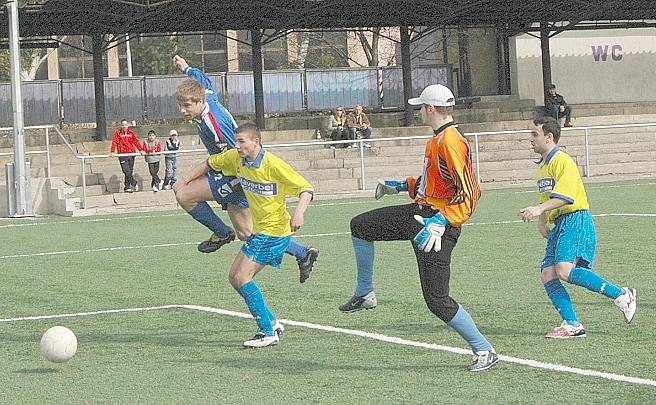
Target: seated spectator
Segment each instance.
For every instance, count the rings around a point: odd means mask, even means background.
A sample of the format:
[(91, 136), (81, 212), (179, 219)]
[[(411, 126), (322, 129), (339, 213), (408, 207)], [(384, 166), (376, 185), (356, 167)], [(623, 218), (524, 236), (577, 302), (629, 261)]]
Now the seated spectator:
[[(351, 140), (355, 140), (357, 136), (358, 130), (364, 139), (371, 139), (372, 131), (369, 120), (364, 112), (361, 105), (356, 105), (353, 112), (348, 115), (347, 122), (348, 127), (349, 131), (349, 137)], [(371, 145), (366, 141), (363, 146), (370, 149)], [(356, 147), (358, 146), (355, 143), (351, 146)]]
[(570, 106), (566, 103), (563, 97), (556, 92), (556, 87), (554, 84), (550, 84), (548, 90), (545, 107), (547, 115), (553, 116), (558, 121), (561, 117), (565, 117), (564, 127), (572, 127), (571, 120), (571, 116), (572, 110)]
[[(329, 128), (328, 126), (329, 136), (331, 141), (338, 141), (350, 139), (349, 138), (348, 130), (346, 124), (346, 115), (342, 106), (337, 106), (334, 111), (330, 117)], [(344, 143), (342, 144), (331, 144), (329, 148), (334, 149), (337, 147), (346, 147), (351, 145)]]

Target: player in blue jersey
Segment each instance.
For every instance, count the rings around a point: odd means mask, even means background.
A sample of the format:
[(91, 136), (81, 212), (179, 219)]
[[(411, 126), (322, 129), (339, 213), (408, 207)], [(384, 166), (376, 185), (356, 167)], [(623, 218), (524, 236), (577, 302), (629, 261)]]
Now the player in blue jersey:
[[(219, 170), (230, 176), (238, 176), (244, 193), (248, 199), (254, 223), (253, 234), (245, 242), (230, 268), (229, 280), (234, 289), (242, 296), (258, 326), (258, 333), (251, 339), (244, 342), (244, 346), (250, 348), (259, 348), (277, 345), (283, 329), (264, 299), (262, 292), (253, 279), (267, 264), (279, 268), (286, 249), (291, 240), (291, 234), (301, 228), (304, 223), (304, 212), (312, 199), (314, 190), (312, 186), (286, 162), (264, 149), (261, 143), (261, 134), (255, 123), (245, 123), (236, 130), (237, 145), (235, 149), (212, 155), (206, 161), (192, 169), (185, 177), (185, 182), (191, 182), (195, 179), (203, 178), (209, 170)], [(297, 196), (299, 201), (292, 215), (287, 211), (286, 196)]]
[[(596, 232), (583, 183), (576, 164), (572, 158), (557, 147), (561, 132), (559, 123), (553, 117), (544, 117), (533, 120), (531, 143), (534, 151), (541, 155), (536, 176), (540, 205), (527, 207), (520, 210), (519, 217), (525, 221), (538, 217), (538, 232), (548, 240), (545, 255), (541, 265), (541, 278), (546, 292), (562, 319), (561, 325), (551, 330), (545, 337), (550, 338), (560, 338), (585, 337), (586, 333), (574, 310), (570, 296), (562, 285), (561, 280), (601, 294), (614, 300), (616, 305), (622, 312), (626, 323), (630, 323), (635, 315), (637, 304), (637, 294), (635, 288), (621, 288), (592, 271), (596, 247)], [(553, 228), (549, 229), (549, 224), (553, 224)]]
[[(227, 176), (218, 170), (210, 170), (205, 177), (195, 179), (191, 182), (176, 182), (173, 188), (179, 205), (195, 219), (213, 232), (210, 238), (198, 244), (198, 250), (204, 253), (210, 253), (231, 242), (237, 237), (241, 240), (245, 240), (252, 234), (252, 220), (247, 201), (238, 180), (235, 176)], [(200, 69), (190, 67), (183, 57), (174, 55), (173, 64), (190, 77), (181, 83), (176, 92), (176, 96), (181, 112), (185, 119), (196, 124), (199, 137), (210, 155), (219, 154), (236, 146), (235, 133), (237, 125), (231, 114), (221, 103), (211, 81)], [(315, 247), (306, 247), (292, 240), (286, 252), (296, 257), (302, 284), (308, 278), (319, 253)], [(227, 211), (235, 230), (235, 232), (219, 218), (206, 201), (216, 201)]]

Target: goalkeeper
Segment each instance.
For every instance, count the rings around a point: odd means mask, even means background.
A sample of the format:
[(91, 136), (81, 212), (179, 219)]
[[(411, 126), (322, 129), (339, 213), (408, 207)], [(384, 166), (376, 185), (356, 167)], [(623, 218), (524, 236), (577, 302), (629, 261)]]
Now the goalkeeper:
[(414, 201), (410, 204), (384, 207), (360, 214), (351, 220), (351, 233), (356, 259), (357, 283), (354, 295), (338, 309), (343, 312), (352, 312), (364, 309), (374, 309), (377, 304), (373, 283), (374, 241), (410, 240), (416, 256), (424, 299), (430, 311), (461, 335), (471, 347), (474, 353), (474, 360), (468, 369), (472, 371), (486, 370), (498, 362), (498, 357), (492, 346), (478, 329), (468, 312), (449, 295), (449, 285), (451, 254), (461, 232), (461, 226), (472, 214), (480, 197), (480, 189), (472, 169), (468, 143), (454, 124), (452, 114), (455, 101), (453, 94), (447, 87), (440, 85), (430, 85), (417, 97), (407, 101), (412, 105), (420, 105), (423, 122), (433, 128), (434, 136), (426, 143), (423, 174), (420, 178), (411, 177), (404, 180), (382, 182), (377, 188), (375, 197), (407, 191)]

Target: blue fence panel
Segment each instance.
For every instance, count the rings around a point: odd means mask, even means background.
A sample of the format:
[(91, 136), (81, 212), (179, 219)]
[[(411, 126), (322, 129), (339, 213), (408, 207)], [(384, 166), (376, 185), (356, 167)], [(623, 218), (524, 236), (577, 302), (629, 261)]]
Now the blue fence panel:
[(21, 91), (23, 100), (24, 114), (24, 121), (25, 125), (33, 125), (56, 124), (60, 122), (59, 85), (58, 81), (30, 81), (23, 82)]
[(348, 108), (359, 104), (368, 109), (375, 109), (380, 108), (378, 86), (378, 68), (360, 68), (356, 69), (306, 70), (307, 89), (307, 110), (331, 110), (337, 105), (342, 105)]
[(118, 121), (122, 119), (136, 120), (144, 118), (144, 103), (142, 87), (142, 77), (126, 77), (122, 78), (106, 78), (104, 81), (106, 116), (107, 120)]
[(0, 126), (5, 127), (13, 127), (13, 109), (11, 89), (11, 85), (8, 83), (2, 83), (0, 86), (0, 99), (5, 102), (0, 103)]
[(95, 122), (94, 85), (93, 80), (62, 80), (63, 119), (63, 122), (70, 123), (84, 123)]
[(263, 77), (264, 99), (264, 106), (265, 112), (295, 112), (303, 110), (303, 71), (277, 71), (275, 72), (264, 72)]
[(181, 116), (175, 97), (175, 91), (179, 85), (185, 78), (185, 76), (178, 75), (176, 76), (167, 76), (145, 77), (146, 115), (148, 119), (157, 119), (177, 117)]
[[(55, 124), (60, 122), (59, 113), (60, 107), (59, 102), (58, 85), (58, 81), (22, 81), (21, 93), (23, 101), (24, 121), (24, 125), (34, 125)], [(0, 103), (0, 126), (4, 126), (9, 127), (13, 126), (13, 108), (11, 87), (11, 83), (0, 84), (0, 98), (6, 102)]]
[[(412, 93), (414, 97), (418, 96), (425, 87), (432, 84), (442, 84), (452, 89), (452, 65), (435, 65), (433, 66), (417, 67), (412, 69)], [(403, 97), (402, 67), (383, 67), (382, 72), (383, 106), (389, 108), (394, 107), (399, 108), (403, 108), (405, 104)]]
[(252, 72), (247, 72), (239, 73), (235, 72), (233, 73), (228, 73), (227, 76), (228, 109), (233, 115), (246, 114), (255, 114), (254, 91), (254, 85)]

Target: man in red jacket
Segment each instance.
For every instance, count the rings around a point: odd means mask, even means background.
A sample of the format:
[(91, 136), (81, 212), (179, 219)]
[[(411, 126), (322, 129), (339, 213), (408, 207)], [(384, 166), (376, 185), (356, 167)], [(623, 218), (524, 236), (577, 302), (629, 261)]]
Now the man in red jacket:
[[(144, 153), (141, 144), (135, 132), (130, 128), (127, 120), (123, 119), (121, 122), (121, 128), (115, 130), (112, 139), (110, 154), (112, 157), (118, 151), (119, 154), (124, 154), (135, 153), (138, 149), (142, 155)], [(125, 177), (124, 182), (124, 192), (131, 193), (137, 190), (137, 183), (133, 176), (133, 172), (135, 156), (119, 156), (119, 162)]]

